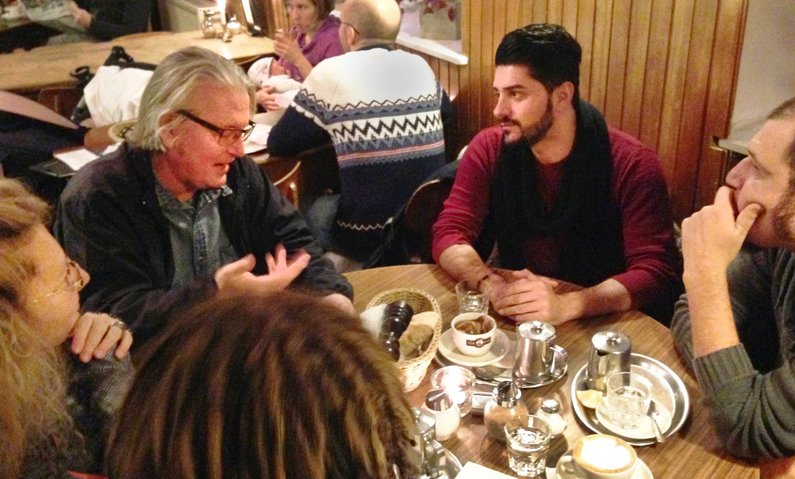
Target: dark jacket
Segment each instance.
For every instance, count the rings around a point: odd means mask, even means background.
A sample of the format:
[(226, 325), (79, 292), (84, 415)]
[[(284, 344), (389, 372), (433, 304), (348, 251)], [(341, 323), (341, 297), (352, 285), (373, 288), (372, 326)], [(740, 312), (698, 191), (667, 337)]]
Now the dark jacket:
[(76, 0), (77, 5), (91, 13), (93, 18), (87, 30), (90, 35), (100, 40), (109, 40), (117, 37), (146, 31), (152, 6), (152, 2), (148, 0)]
[[(136, 346), (140, 346), (160, 329), (163, 318), (175, 308), (209, 296), (217, 289), (212, 277), (178, 288), (171, 288), (174, 268), (168, 225), (161, 212), (155, 190), (155, 180), (149, 152), (129, 148), (125, 145), (107, 159), (95, 161), (81, 169), (69, 182), (57, 206), (54, 233), (70, 257), (87, 269), (92, 278), (80, 295), (84, 310), (110, 313), (126, 321), (136, 334)], [(231, 164), (226, 183), (235, 193), (219, 198), (219, 210), (224, 231), (240, 257), (252, 253), (257, 261), (254, 274), (268, 273), (264, 256), (280, 243), (291, 253), (304, 248), (313, 258), (294, 284), (328, 294), (336, 291), (352, 298), (352, 287), (322, 256), (323, 252), (294, 206), (280, 194), (251, 159), (243, 157)]]

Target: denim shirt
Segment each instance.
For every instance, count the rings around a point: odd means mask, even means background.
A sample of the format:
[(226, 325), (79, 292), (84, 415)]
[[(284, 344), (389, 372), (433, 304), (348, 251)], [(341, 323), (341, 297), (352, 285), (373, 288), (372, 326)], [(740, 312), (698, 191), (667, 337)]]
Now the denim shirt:
[(226, 184), (220, 188), (199, 191), (190, 202), (181, 202), (156, 181), (155, 188), (161, 210), (169, 226), (169, 233), (175, 270), (172, 287), (178, 287), (190, 284), (194, 280), (209, 277), (221, 266), (239, 259), (221, 224), (218, 203), (218, 197), (234, 194)]

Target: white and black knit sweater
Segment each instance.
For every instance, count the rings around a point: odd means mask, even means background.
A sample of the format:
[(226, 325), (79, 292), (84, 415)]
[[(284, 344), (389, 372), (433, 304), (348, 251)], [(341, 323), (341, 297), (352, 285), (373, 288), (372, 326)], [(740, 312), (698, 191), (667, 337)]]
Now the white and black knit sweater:
[(380, 243), (385, 222), (402, 206), (422, 180), (444, 164), (444, 140), (441, 114), (442, 90), (433, 72), (423, 58), (404, 51), (381, 48), (368, 48), (327, 59), (315, 66), (295, 98), (292, 107), (328, 132), (333, 142), (339, 164), (341, 196), (333, 233), (336, 241), (356, 256), (372, 250)]

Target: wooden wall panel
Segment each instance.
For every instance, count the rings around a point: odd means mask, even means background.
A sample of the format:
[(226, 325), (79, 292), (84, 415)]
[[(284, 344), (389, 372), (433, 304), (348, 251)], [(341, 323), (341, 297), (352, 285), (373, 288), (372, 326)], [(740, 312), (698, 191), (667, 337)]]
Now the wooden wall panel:
[(713, 58), (709, 78), (701, 148), (702, 153), (697, 180), (694, 205), (695, 209), (712, 202), (716, 190), (723, 182), (722, 172), (725, 158), (712, 149), (713, 138), (728, 136), (736, 78), (738, 73), (741, 47), (748, 4), (744, 2), (720, 2), (715, 29), (715, 39), (712, 45)]
[[(675, 217), (679, 220), (711, 200), (720, 181), (721, 156), (710, 151), (713, 135), (725, 136), (728, 128), (748, 0), (462, 0), (462, 47), (470, 62), (462, 68), (425, 56), (454, 101), (457, 127), (450, 140), (449, 148), (456, 152), (481, 129), (494, 124), (492, 84), (495, 50), (505, 33), (530, 23), (543, 22), (561, 23), (577, 38), (583, 49), (580, 85), (581, 96), (602, 111), (610, 124), (631, 134), (658, 151), (673, 200)], [(274, 13), (274, 24), (278, 29), (288, 26), (282, 0), (262, 0)]]
[(629, 36), (631, 14), (631, 0), (615, 0), (611, 16), (612, 20), (610, 24), (610, 42), (608, 59), (607, 80), (604, 103), (603, 113), (610, 124), (622, 124), (622, 111), (627, 92), (625, 83), (636, 82), (636, 78), (628, 79), (626, 73), (628, 64)]
[(673, 18), (673, 0), (654, 0), (652, 5), (650, 27), (647, 48), (648, 54), (645, 66), (645, 80), (642, 103), (640, 108), (641, 120), (639, 139), (654, 149), (658, 150), (663, 107), (663, 96), (668, 67), (669, 47), (669, 41)]
[(636, 137), (640, 137), (643, 98), (646, 79), (646, 65), (648, 50), (652, 0), (636, 0), (631, 7), (628, 40), (627, 64), (625, 70), (624, 99), (621, 106), (621, 124), (624, 131)]
[(713, 53), (709, 47), (713, 42), (718, 0), (698, 0), (693, 11), (693, 22), (685, 76), (685, 87), (682, 97), (682, 113), (678, 121), (678, 141), (675, 155), (669, 158), (668, 165), (673, 167), (669, 182), (674, 207), (678, 212), (691, 208), (695, 193), (698, 164), (692, 161), (692, 157), (686, 157), (680, 152), (695, 152), (700, 151), (704, 132), (704, 116), (709, 80), (710, 59)]

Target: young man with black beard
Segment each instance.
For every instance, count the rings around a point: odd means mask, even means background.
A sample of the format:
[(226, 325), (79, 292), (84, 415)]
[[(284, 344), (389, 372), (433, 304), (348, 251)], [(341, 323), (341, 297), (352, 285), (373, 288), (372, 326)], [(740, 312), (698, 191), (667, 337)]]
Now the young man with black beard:
[[(541, 320), (556, 324), (583, 317), (640, 308), (666, 324), (681, 288), (679, 258), (675, 246), (672, 217), (666, 184), (655, 152), (630, 136), (608, 126), (598, 110), (578, 96), (581, 49), (576, 40), (559, 25), (533, 24), (506, 34), (496, 52), (494, 86), (498, 126), (485, 129), (473, 138), (460, 164), (453, 189), (434, 227), (433, 257), (456, 280), (468, 280), (487, 293), (498, 313), (518, 321)], [(580, 291), (559, 294), (555, 289), (558, 279), (584, 286)], [(509, 279), (492, 273), (492, 265), (514, 270)]]

